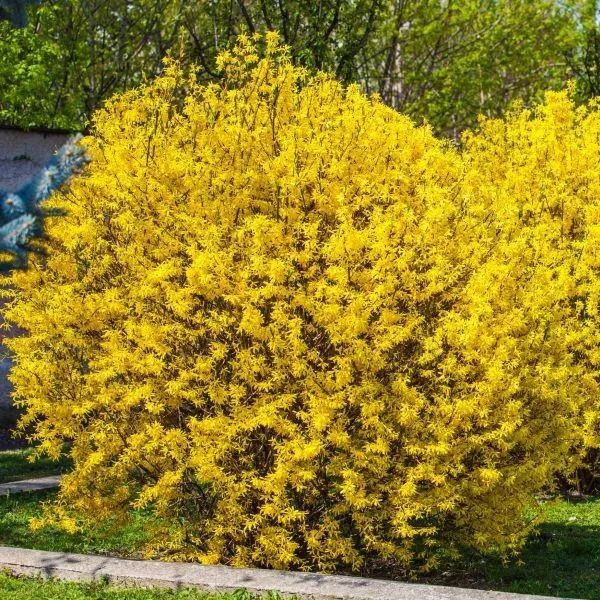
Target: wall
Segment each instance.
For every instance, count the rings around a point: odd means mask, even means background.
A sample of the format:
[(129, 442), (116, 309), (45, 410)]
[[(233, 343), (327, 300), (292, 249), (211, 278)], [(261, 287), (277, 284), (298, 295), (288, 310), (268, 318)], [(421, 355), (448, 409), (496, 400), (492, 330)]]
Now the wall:
[[(0, 127), (0, 191), (16, 191), (29, 181), (34, 174), (39, 171), (69, 136), (62, 133), (38, 132), (25, 132), (14, 129), (4, 129)], [(6, 357), (6, 350), (0, 341), (0, 413), (10, 405), (10, 387), (7, 376), (10, 365), (10, 359)], [(0, 330), (0, 337), (6, 337), (16, 333)], [(0, 300), (0, 323), (2, 323), (2, 300)]]
[(49, 159), (65, 142), (69, 136), (61, 133), (24, 132), (14, 129), (4, 129), (0, 127), (0, 190), (15, 191), (25, 184), (36, 172), (40, 170)]

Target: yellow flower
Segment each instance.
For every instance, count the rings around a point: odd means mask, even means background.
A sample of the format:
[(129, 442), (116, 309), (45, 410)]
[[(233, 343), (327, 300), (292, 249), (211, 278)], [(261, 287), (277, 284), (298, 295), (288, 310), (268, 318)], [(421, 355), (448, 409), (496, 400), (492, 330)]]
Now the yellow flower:
[(431, 131), (324, 74), (312, 76), (294, 66), (271, 34), (260, 59), (256, 41), (245, 38), (219, 59), (224, 84), (200, 86), (170, 61), (158, 81), (110, 101), (96, 116), (87, 145), (92, 161), (86, 172), (50, 202), (68, 214), (49, 220), (46, 257), (33, 257), (30, 270), (13, 275), (14, 300), (6, 316), (28, 333), (9, 342), (17, 361), (11, 376), (27, 424), (43, 450), (55, 456), (69, 439), (75, 466), (60, 491), (59, 504), (91, 519), (126, 511), (132, 506), (151, 505), (170, 525), (156, 531), (151, 548), (188, 560), (330, 570), (341, 566), (358, 570), (367, 554), (409, 566), (434, 564), (438, 546), (514, 549), (527, 535), (522, 512), (556, 472), (573, 467), (577, 454), (598, 443), (600, 211), (599, 114), (595, 107), (576, 109), (567, 93), (550, 94), (537, 112), (514, 111), (504, 120), (483, 121), (481, 131), (468, 136), (462, 154), (434, 138)]

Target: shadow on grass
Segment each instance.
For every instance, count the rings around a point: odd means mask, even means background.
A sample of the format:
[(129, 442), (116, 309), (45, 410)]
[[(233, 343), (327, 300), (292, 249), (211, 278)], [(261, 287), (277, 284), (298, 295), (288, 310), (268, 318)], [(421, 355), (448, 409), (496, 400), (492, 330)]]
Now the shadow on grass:
[(547, 515), (537, 534), (531, 537), (519, 558), (507, 563), (500, 560), (479, 555), (471, 555), (454, 568), (446, 570), (445, 576), (433, 577), (435, 583), (491, 589), (509, 592), (591, 600), (600, 600), (600, 498), (579, 502), (563, 500), (552, 504)]
[(486, 582), (495, 589), (515, 592), (594, 600), (600, 600), (600, 526), (576, 526), (553, 525), (543, 527), (536, 539), (529, 542), (519, 563), (504, 565), (498, 561), (487, 561), (481, 570)]
[[(600, 600), (600, 498), (581, 502), (559, 501), (549, 505), (544, 523), (525, 547), (519, 562), (504, 564), (499, 560), (471, 554), (460, 563), (424, 578), (421, 582), (437, 584), (592, 600)], [(141, 548), (148, 539), (149, 516), (141, 511), (132, 513), (132, 521), (124, 525), (103, 525), (83, 533), (69, 534), (52, 527), (33, 532), (28, 527), (29, 519), (41, 515), (41, 502), (54, 499), (56, 492), (46, 491), (26, 494), (0, 499), (0, 544), (53, 551), (139, 557)], [(379, 573), (378, 577), (385, 577), (386, 573)]]

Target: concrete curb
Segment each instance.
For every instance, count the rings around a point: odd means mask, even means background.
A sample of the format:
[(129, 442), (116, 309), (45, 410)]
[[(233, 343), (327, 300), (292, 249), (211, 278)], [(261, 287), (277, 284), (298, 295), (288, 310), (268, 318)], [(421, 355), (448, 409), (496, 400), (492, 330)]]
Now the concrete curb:
[(104, 557), (42, 551), (0, 546), (0, 569), (7, 569), (16, 575), (39, 575), (75, 581), (87, 581), (97, 579), (107, 579), (112, 582), (133, 586), (178, 588), (193, 587), (210, 592), (232, 592), (239, 589), (245, 589), (258, 595), (272, 590), (277, 591), (284, 597), (294, 596), (301, 600), (541, 600), (546, 597), (478, 590), (405, 583), (345, 576), (335, 576), (256, 569), (240, 569), (221, 566), (204, 566), (193, 563), (170, 563), (154, 561), (141, 561)]
[(11, 482), (0, 484), (0, 497), (23, 492), (29, 492), (56, 488), (59, 486), (61, 475), (57, 475), (55, 476), (50, 476), (34, 479), (30, 479)]

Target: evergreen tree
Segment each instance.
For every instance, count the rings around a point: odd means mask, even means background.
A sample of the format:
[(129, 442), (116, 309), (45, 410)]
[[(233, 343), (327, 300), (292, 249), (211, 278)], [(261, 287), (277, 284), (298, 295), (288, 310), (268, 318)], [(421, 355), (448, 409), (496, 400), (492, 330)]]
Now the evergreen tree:
[(8, 20), (16, 27), (25, 27), (27, 23), (27, 6), (34, 3), (37, 4), (39, 0), (0, 0), (0, 20)]
[(43, 217), (49, 213), (43, 208), (42, 203), (55, 190), (63, 184), (85, 161), (84, 151), (77, 144), (78, 138), (76, 137), (68, 141), (38, 174), (17, 192), (8, 192), (0, 190), (0, 253), (7, 253), (15, 257), (12, 261), (0, 263), (0, 270), (23, 267), (26, 263), (27, 251), (34, 249), (28, 245), (33, 238), (42, 234), (43, 230)]

